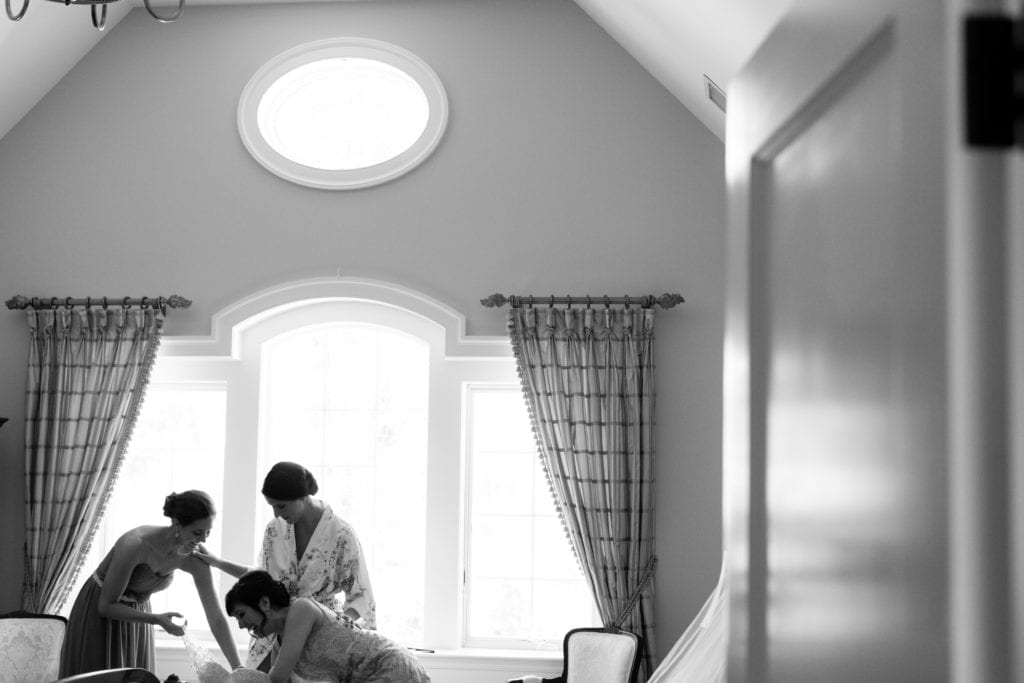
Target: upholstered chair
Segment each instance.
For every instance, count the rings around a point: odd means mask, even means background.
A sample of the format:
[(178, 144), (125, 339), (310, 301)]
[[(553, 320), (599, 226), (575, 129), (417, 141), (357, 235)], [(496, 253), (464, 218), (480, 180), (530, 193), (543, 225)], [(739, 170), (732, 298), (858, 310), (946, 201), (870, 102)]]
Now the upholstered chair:
[(529, 676), (509, 680), (509, 683), (635, 683), (640, 660), (640, 640), (637, 635), (623, 630), (599, 628), (578, 628), (568, 631), (563, 642), (563, 670), (560, 676), (553, 678), (544, 678)]
[(54, 681), (58, 677), (60, 656), (67, 623), (65, 618), (57, 615), (37, 614), (20, 611), (0, 615), (0, 651), (4, 656), (3, 666), (0, 666), (0, 683), (23, 683), (27, 681), (42, 682)]

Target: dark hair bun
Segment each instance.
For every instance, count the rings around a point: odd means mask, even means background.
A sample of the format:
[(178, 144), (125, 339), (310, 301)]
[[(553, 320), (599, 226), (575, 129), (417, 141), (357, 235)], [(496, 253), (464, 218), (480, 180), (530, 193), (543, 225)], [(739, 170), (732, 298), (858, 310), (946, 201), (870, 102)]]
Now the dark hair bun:
[(265, 477), (261, 492), (264, 496), (283, 501), (290, 501), (316, 494), (318, 490), (318, 485), (315, 478), (311, 472), (301, 465), (293, 462), (282, 461), (274, 465)]
[(230, 614), (233, 610), (236, 603), (241, 603), (258, 610), (260, 598), (267, 597), (273, 607), (287, 607), (291, 601), (291, 596), (283, 583), (274, 579), (266, 570), (251, 570), (242, 575), (225, 596), (225, 611)]
[(216, 510), (211, 497), (203, 491), (195, 490), (189, 490), (181, 493), (172, 493), (166, 496), (163, 507), (163, 515), (183, 525), (188, 525), (198, 520), (215, 516)]

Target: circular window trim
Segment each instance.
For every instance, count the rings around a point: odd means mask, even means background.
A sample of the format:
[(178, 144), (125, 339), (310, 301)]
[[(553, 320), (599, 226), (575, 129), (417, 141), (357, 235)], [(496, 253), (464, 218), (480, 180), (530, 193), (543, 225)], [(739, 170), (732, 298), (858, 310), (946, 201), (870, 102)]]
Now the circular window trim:
[[(421, 59), (407, 50), (385, 42), (366, 38), (345, 37), (319, 40), (294, 47), (272, 58), (255, 73), (242, 91), (237, 112), (237, 124), (242, 142), (251, 155), (267, 170), (288, 181), (312, 188), (332, 190), (347, 190), (364, 188), (387, 182), (408, 173), (428, 157), (438, 145), (446, 127), (448, 118), (448, 101), (443, 85), (435, 72)], [(326, 59), (356, 57), (380, 61), (403, 71), (416, 81), (426, 95), (429, 110), (427, 124), (422, 134), (410, 147), (396, 156), (381, 163), (357, 169), (333, 170), (317, 169), (294, 162), (274, 150), (262, 136), (257, 121), (257, 111), (262, 97), (275, 81), (290, 71), (306, 64)]]

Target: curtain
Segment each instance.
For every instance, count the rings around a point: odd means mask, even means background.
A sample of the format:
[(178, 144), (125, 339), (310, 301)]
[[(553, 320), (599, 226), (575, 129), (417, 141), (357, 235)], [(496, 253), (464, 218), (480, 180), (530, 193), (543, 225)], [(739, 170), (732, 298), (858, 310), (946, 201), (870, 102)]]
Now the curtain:
[(620, 627), (640, 635), (644, 645), (640, 681), (650, 676), (654, 649), (653, 572), (655, 567), (653, 501), (654, 415), (653, 310), (634, 308), (572, 309), (526, 307), (509, 310), (508, 327), (541, 457), (561, 519), (606, 627)]
[(164, 317), (159, 309), (95, 308), (27, 310), (30, 341), (26, 400), (25, 455), (26, 540), (23, 609), (35, 612), (55, 613), (63, 606), (90, 544), (115, 481), (138, 411), (162, 332)]

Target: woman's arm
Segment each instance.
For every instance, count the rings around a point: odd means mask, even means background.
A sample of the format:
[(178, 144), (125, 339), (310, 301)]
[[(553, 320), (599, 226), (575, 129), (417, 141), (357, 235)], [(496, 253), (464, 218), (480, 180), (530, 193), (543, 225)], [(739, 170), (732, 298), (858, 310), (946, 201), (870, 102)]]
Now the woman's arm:
[(183, 627), (173, 622), (173, 617), (182, 617), (181, 613), (171, 612), (156, 614), (137, 609), (119, 601), (127, 587), (132, 573), (136, 566), (143, 563), (145, 556), (139, 529), (134, 529), (121, 536), (115, 543), (110, 561), (104, 578), (97, 609), (100, 616), (108, 619), (158, 625), (171, 635), (180, 636), (184, 631)]
[(232, 670), (242, 665), (228, 622), (220, 608), (219, 601), (213, 585), (211, 568), (198, 558), (189, 557), (181, 568), (191, 574), (201, 601), (209, 625)]
[(323, 614), (313, 601), (305, 598), (300, 598), (293, 601), (289, 608), (285, 625), (281, 638), (281, 646), (276, 660), (269, 673), (272, 683), (288, 683), (314, 626)]
[(245, 573), (251, 570), (249, 567), (231, 562), (217, 556), (209, 552), (204, 545), (200, 544), (192, 554), (208, 565), (216, 568), (236, 578), (240, 577)]

